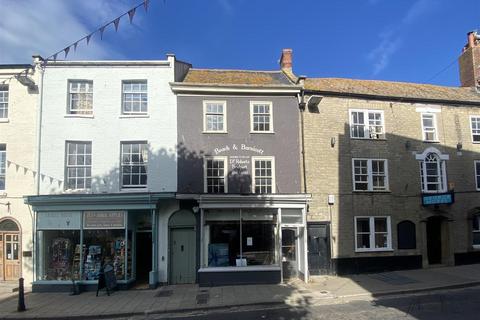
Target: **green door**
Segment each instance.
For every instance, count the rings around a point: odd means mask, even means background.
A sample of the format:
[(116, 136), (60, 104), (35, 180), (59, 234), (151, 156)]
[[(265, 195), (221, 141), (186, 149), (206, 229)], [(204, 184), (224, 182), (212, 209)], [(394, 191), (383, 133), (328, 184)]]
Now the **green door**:
[(194, 228), (170, 228), (170, 284), (178, 284), (195, 283), (195, 232)]

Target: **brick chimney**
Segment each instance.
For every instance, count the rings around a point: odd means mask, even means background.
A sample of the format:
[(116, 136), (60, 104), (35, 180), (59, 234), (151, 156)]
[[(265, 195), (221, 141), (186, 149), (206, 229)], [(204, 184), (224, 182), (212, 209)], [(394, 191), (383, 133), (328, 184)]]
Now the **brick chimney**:
[(292, 49), (283, 49), (282, 52), (282, 54), (280, 58), (280, 66), (282, 70), (286, 69), (291, 71), (292, 69)]
[(462, 87), (473, 87), (479, 85), (480, 75), (480, 36), (477, 32), (473, 31), (467, 34), (468, 41), (463, 50), (461, 55), (458, 60), (459, 64), (460, 78), (460, 82)]

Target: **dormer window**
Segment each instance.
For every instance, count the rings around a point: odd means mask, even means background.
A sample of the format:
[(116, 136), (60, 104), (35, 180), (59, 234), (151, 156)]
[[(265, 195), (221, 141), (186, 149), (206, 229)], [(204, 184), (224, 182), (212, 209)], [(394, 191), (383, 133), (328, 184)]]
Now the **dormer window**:
[(350, 134), (351, 138), (368, 139), (385, 139), (384, 122), (384, 115), (382, 110), (350, 110)]

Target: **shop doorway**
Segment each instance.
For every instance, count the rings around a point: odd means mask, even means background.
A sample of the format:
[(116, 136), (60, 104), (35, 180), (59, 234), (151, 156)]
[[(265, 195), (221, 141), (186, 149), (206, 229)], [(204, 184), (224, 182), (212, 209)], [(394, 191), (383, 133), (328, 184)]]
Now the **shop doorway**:
[(137, 284), (149, 284), (149, 275), (152, 270), (152, 232), (137, 232), (136, 237), (136, 280)]
[(172, 215), (169, 221), (169, 284), (180, 284), (195, 283), (196, 277), (196, 232), (195, 226), (196, 222), (195, 217), (191, 211), (185, 210), (180, 210)]
[(324, 223), (322, 224), (308, 224), (307, 234), (308, 236), (308, 259), (309, 273), (312, 275), (319, 275), (330, 274), (331, 267), (330, 263), (331, 259), (330, 251), (329, 230), (329, 224)]
[(442, 224), (443, 218), (438, 216), (433, 216), (435, 217), (430, 217), (427, 221), (427, 227), (426, 225), (427, 233), (427, 249), (428, 261), (429, 265), (442, 263)]
[(288, 228), (282, 228), (282, 272), (284, 280), (287, 280), (298, 277), (297, 257), (296, 234), (296, 230)]
[(21, 258), (20, 254), (21, 242), (21, 235), (19, 226), (13, 219), (4, 219), (0, 221), (0, 281), (6, 281), (17, 280), (21, 275)]

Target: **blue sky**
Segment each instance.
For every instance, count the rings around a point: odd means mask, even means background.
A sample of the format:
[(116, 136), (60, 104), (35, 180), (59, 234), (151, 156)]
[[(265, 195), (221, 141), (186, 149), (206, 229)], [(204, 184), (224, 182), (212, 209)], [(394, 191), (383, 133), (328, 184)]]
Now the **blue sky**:
[[(340, 77), (364, 79), (378, 79), (458, 86), (458, 70), (456, 61), (466, 40), (466, 32), (480, 28), (480, 0), (296, 0), (151, 0), (148, 14), (139, 9), (131, 26), (125, 17), (120, 22), (119, 32), (115, 33), (112, 26), (105, 32), (103, 41), (96, 35), (88, 47), (81, 42), (76, 53), (69, 54), (68, 59), (164, 59), (166, 53), (175, 53), (177, 58), (191, 63), (198, 68), (255, 69), (273, 70), (278, 68), (278, 60), (282, 48), (293, 48), (294, 73), (314, 77)], [(45, 56), (57, 51), (137, 4), (140, 0), (82, 0), (0, 0), (0, 5), (7, 14), (0, 22), (0, 63), (29, 63), (31, 54), (39, 53)]]

